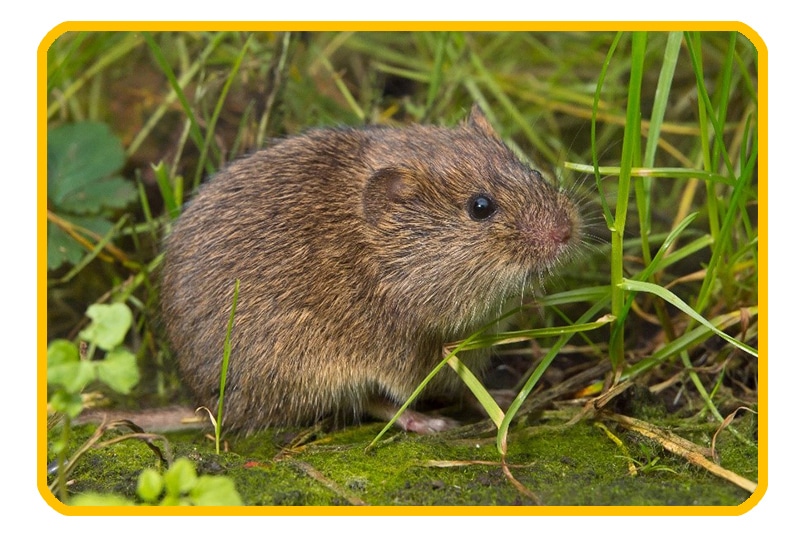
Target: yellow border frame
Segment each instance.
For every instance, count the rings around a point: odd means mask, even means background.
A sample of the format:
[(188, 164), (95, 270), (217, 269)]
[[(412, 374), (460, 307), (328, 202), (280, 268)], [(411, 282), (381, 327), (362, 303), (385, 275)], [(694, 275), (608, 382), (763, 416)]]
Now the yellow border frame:
[[(494, 516), (573, 515), (584, 516), (607, 515), (638, 515), (731, 516), (745, 514), (759, 503), (767, 490), (768, 409), (767, 400), (767, 130), (767, 49), (763, 39), (750, 27), (738, 21), (641, 21), (579, 22), (560, 21), (436, 22), (373, 21), (327, 22), (278, 21), (262, 22), (235, 21), (71, 21), (58, 24), (43, 37), (37, 52), (37, 324), (37, 486), (42, 497), (56, 511), (65, 515), (197, 516), (220, 515), (262, 516), (320, 516), (435, 515)], [(524, 507), (498, 506), (403, 506), (345, 507), (323, 506), (299, 507), (264, 506), (218, 507), (74, 507), (63, 504), (49, 491), (46, 478), (47, 392), (46, 376), (47, 328), (47, 233), (46, 229), (47, 189), (47, 50), (58, 37), (69, 31), (153, 31), (280, 31), (422, 31), (426, 30), (493, 31), (679, 31), (737, 31), (751, 41), (758, 51), (758, 134), (759, 151), (758, 172), (759, 298), (759, 394), (758, 462), (759, 479), (756, 491), (738, 506), (558, 506)]]

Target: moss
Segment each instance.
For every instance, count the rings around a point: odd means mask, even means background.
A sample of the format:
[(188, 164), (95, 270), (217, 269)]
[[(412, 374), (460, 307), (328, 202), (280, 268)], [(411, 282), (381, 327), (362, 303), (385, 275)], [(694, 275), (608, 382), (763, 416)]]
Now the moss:
[[(426, 505), (506, 506), (529, 505), (535, 503), (512, 485), (502, 471), (493, 437), (455, 438), (444, 435), (423, 437), (396, 432), (369, 452), (364, 449), (382, 426), (373, 424), (317, 435), (314, 442), (292, 449), (285, 449), (290, 432), (266, 431), (250, 436), (229, 438), (230, 453), (213, 454), (213, 443), (196, 431), (168, 435), (175, 457), (188, 456), (198, 467), (198, 473), (230, 476), (246, 504), (269, 506), (339, 506), (360, 503), (375, 505)], [(510, 438), (507, 462), (514, 477), (547, 505), (734, 506), (747, 500), (749, 493), (661, 449), (657, 444), (621, 429), (610, 429), (626, 446), (629, 456), (590, 420), (570, 426), (554, 419), (538, 421), (537, 426), (518, 428)], [(74, 472), (71, 494), (93, 491), (135, 497), (136, 480), (141, 469), (159, 465), (156, 456), (142, 443), (130, 440), (87, 453)], [(730, 431), (724, 431), (718, 443), (723, 466), (752, 479), (757, 473), (758, 454), (754, 447), (736, 439)], [(748, 433), (754, 422), (744, 416), (732, 425), (739, 433)], [(695, 429), (693, 438), (698, 444), (713, 434), (713, 425), (706, 429)], [(628, 472), (630, 458), (639, 468), (635, 477)], [(86, 432), (75, 432), (76, 441), (85, 437)]]

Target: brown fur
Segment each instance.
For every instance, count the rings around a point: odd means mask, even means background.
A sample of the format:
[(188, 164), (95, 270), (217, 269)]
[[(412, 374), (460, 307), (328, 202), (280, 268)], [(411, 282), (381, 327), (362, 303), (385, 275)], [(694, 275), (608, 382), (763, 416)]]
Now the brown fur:
[[(466, 336), (499, 314), (503, 303), (558, 264), (580, 240), (580, 218), (573, 202), (517, 159), (497, 136), (477, 107), (467, 122), (453, 129), (425, 126), (403, 128), (319, 129), (288, 139), (231, 164), (200, 190), (180, 218), (167, 242), (162, 291), (162, 310), (168, 335), (184, 378), (201, 404), (215, 408), (224, 340), (236, 277), (241, 281), (225, 400), (225, 425), (242, 430), (312, 422), (327, 414), (386, 413), (374, 407), (401, 404), (439, 361), (443, 344)], [(497, 212), (485, 220), (473, 220), (468, 211), (471, 200), (480, 192), (496, 200)], [(457, 388), (456, 376), (447, 368), (432, 382), (430, 391), (447, 392)]]

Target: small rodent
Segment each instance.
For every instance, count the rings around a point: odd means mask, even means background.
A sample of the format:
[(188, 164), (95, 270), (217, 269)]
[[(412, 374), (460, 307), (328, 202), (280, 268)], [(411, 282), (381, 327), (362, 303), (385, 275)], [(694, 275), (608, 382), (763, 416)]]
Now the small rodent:
[[(166, 243), (161, 289), (164, 326), (183, 378), (201, 404), (216, 410), (223, 347), (236, 278), (241, 279), (224, 401), (223, 427), (244, 432), (266, 427), (311, 423), (331, 413), (357, 419), (365, 413), (387, 421), (441, 359), (443, 344), (461, 339), (500, 315), (504, 302), (540, 280), (575, 249), (581, 238), (581, 217), (569, 195), (548, 184), (537, 171), (522, 163), (503, 143), (476, 105), (467, 120), (455, 128), (428, 126), (313, 129), (231, 163), (200, 189), (181, 215)], [(448, 419), (406, 411), (397, 423), (406, 430), (429, 434), (452, 425)], [(457, 390), (460, 380), (450, 369), (444, 369), (425, 390), (439, 394)], [(461, 358), (477, 372), (486, 355)]]

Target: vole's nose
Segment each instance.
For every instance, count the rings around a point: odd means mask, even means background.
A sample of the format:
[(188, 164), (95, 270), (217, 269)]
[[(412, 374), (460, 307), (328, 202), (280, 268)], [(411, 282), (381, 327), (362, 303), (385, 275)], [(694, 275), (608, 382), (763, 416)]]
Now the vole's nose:
[(573, 232), (573, 220), (567, 213), (563, 212), (557, 215), (553, 225), (546, 231), (547, 237), (553, 242), (557, 244), (565, 244), (572, 238)]
[(522, 222), (519, 227), (521, 234), (536, 257), (546, 262), (555, 260), (569, 248), (579, 232), (579, 223), (576, 215), (570, 207), (562, 209), (558, 208), (551, 210), (533, 210)]

